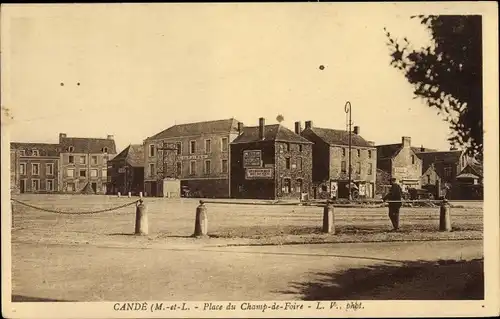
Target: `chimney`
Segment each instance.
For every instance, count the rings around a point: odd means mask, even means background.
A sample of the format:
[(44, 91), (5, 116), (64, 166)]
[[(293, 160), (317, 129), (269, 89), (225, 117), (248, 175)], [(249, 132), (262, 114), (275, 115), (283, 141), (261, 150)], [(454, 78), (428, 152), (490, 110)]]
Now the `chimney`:
[(424, 149), (423, 145), (421, 145), (420, 150), (421, 152), (425, 152), (425, 147)]
[(313, 125), (312, 121), (305, 121), (305, 129), (310, 129), (314, 126)]
[(265, 135), (265, 119), (263, 118), (259, 118), (259, 139), (263, 140)]
[(59, 133), (59, 142), (62, 143), (62, 139), (66, 138), (67, 136), (67, 134), (65, 133)]
[(238, 135), (241, 135), (243, 133), (243, 129), (244, 125), (242, 122), (238, 122)]
[(411, 145), (411, 137), (403, 136), (402, 139), (402, 143), (403, 147), (410, 147)]
[(300, 135), (302, 130), (301, 127), (301, 123), (302, 122), (298, 121), (296, 122), (295, 123), (295, 133), (299, 135)]
[(359, 135), (360, 133), (360, 127), (358, 126), (354, 126), (353, 131), (354, 134)]
[(113, 140), (114, 139), (114, 135), (107, 135), (107, 139), (109, 140)]

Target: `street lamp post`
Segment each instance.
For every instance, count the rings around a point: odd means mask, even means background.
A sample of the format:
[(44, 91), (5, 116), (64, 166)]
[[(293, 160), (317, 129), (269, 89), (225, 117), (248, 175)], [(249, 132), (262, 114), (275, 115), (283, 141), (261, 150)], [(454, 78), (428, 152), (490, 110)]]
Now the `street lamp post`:
[(349, 134), (348, 145), (348, 199), (352, 201), (351, 182), (352, 177), (351, 158), (352, 133), (351, 124), (352, 126), (351, 116), (352, 112), (351, 111), (351, 104), (348, 100), (345, 105), (345, 111), (348, 115), (348, 130)]

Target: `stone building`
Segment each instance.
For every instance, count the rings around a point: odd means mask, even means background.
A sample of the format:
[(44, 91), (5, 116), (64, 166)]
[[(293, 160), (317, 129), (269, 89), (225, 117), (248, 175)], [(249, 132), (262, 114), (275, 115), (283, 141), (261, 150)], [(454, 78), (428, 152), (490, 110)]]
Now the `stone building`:
[(265, 119), (259, 118), (259, 126), (247, 127), (240, 126), (240, 134), (231, 144), (231, 198), (267, 199), (300, 199), (304, 193), (309, 193), (312, 181), (312, 143), (289, 129), (279, 124), (271, 125), (265, 125)]
[(11, 189), (15, 193), (51, 193), (59, 191), (59, 144), (33, 143), (17, 143), (13, 142), (11, 146)]
[(144, 191), (149, 196), (170, 196), (163, 190), (166, 180), (171, 180), (169, 184), (173, 184), (176, 180), (180, 180), (180, 186), (184, 195), (194, 197), (229, 197), (229, 143), (238, 136), (238, 121), (233, 118), (229, 119), (175, 125), (145, 140), (144, 144), (145, 182)]
[(144, 145), (130, 145), (112, 159), (108, 161), (108, 179), (107, 194), (116, 194), (119, 192), (122, 194), (127, 194), (130, 192), (134, 195), (139, 195), (140, 192), (143, 192), (144, 184)]
[[(348, 176), (349, 136), (349, 131), (324, 128), (314, 127), (311, 121), (305, 121), (305, 129), (301, 132), (300, 122), (295, 123), (296, 131), (313, 143), (313, 197), (318, 198), (348, 198), (349, 188)], [(373, 198), (376, 190), (377, 150), (373, 143), (364, 139), (360, 134), (360, 128), (356, 125), (351, 135), (351, 190), (354, 197), (369, 198)]]
[(108, 160), (112, 159), (116, 154), (116, 148), (114, 139), (112, 135), (108, 135), (106, 139), (94, 138), (87, 138), (67, 137), (65, 133), (59, 133), (60, 160), (59, 158), (61, 174), (59, 176), (60, 190), (64, 193), (80, 193), (87, 185), (96, 194), (106, 194), (107, 190), (107, 176)]
[(411, 137), (402, 137), (401, 143), (396, 144), (378, 145), (377, 148), (377, 167), (382, 170), (388, 173), (391, 178), (395, 178), (405, 192), (408, 188), (421, 188), (421, 178), (423, 170), (422, 160), (418, 155), (417, 148), (411, 147)]

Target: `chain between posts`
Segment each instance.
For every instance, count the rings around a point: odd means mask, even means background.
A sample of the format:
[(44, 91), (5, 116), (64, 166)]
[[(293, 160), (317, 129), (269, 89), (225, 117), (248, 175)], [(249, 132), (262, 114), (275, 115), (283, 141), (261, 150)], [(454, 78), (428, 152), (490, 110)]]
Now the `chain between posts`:
[(49, 209), (40, 207), (25, 203), (21, 201), (14, 199), (10, 199), (14, 202), (20, 204), (24, 206), (46, 212), (59, 214), (70, 215), (86, 215), (95, 214), (113, 211), (116, 210), (136, 204), (137, 205), (138, 203), (142, 203), (142, 199), (137, 200), (129, 203), (118, 206), (100, 210), (95, 211), (81, 212), (71, 212), (59, 210)]

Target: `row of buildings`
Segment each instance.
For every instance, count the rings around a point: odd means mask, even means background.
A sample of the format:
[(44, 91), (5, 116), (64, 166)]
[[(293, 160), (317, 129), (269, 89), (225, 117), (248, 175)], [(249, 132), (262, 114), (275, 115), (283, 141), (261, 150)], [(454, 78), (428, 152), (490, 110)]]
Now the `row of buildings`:
[[(159, 196), (168, 197), (185, 196), (219, 198), (254, 198), (265, 199), (310, 197), (315, 198), (348, 198), (349, 131), (315, 127), (311, 121), (306, 121), (303, 129), (301, 122), (295, 122), (294, 131), (280, 124), (266, 124), (262, 117), (255, 126), (246, 126), (235, 119), (231, 119), (174, 125), (144, 140), (142, 144), (130, 145), (117, 155), (113, 135), (104, 139), (82, 138), (70, 138), (61, 133), (57, 144), (12, 143), (11, 150), (12, 171), (11, 180), (13, 191), (26, 192), (50, 192), (73, 193), (84, 192), (104, 194), (135, 193), (143, 192), (147, 196)], [(482, 169), (461, 150), (440, 151), (412, 146), (410, 137), (402, 137), (401, 143), (386, 145), (376, 145), (362, 137), (359, 126), (355, 126), (351, 135), (351, 187), (356, 197), (373, 198), (386, 192), (391, 177), (395, 177), (404, 188), (427, 189), (434, 193), (447, 186), (451, 197), (464, 198), (480, 190), (482, 182)]]

